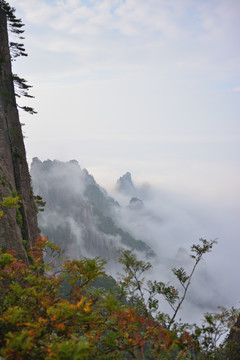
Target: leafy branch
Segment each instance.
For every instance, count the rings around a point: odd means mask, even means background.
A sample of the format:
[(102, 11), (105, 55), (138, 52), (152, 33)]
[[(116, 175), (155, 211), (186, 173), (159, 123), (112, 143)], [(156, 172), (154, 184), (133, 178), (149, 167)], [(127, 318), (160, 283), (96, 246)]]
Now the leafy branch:
[[(104, 269), (105, 260), (97, 259), (67, 260), (60, 264), (57, 260), (62, 250), (44, 237), (39, 236), (33, 247), (29, 249), (28, 255), (31, 260), (29, 267), (17, 259), (15, 251), (0, 249), (0, 352), (0, 357), (11, 359), (51, 360), (62, 359), (94, 359), (98, 360), (123, 359), (176, 359), (181, 360), (193, 359), (200, 360), (239, 359), (238, 342), (239, 325), (235, 322), (239, 317), (239, 310), (221, 308), (219, 313), (205, 314), (205, 319), (201, 327), (195, 325), (175, 323), (173, 329), (168, 329), (164, 320), (170, 320), (166, 314), (162, 314), (162, 321), (152, 316), (146, 294), (148, 289), (151, 295), (161, 293), (174, 305), (177, 298), (171, 285), (153, 282), (152, 287), (144, 288), (143, 273), (151, 268), (151, 264), (137, 259), (130, 251), (122, 250), (120, 260), (128, 272), (121, 281), (124, 291), (140, 301), (133, 303), (119, 301), (118, 292), (105, 288), (96, 289), (95, 282), (107, 276)], [(201, 258), (201, 252), (209, 250), (211, 242), (203, 243), (199, 246), (194, 244), (192, 254), (196, 261)], [(181, 269), (175, 271), (180, 282), (186, 289), (189, 278)], [(143, 313), (139, 304), (142, 299), (141, 294), (146, 298), (145, 302), (149, 315)], [(231, 331), (226, 341), (220, 343), (222, 337)], [(48, 254), (47, 259), (43, 260), (43, 254)], [(151, 297), (152, 301), (157, 300)]]
[[(22, 35), (24, 32), (23, 28), (24, 26), (21, 19), (17, 18), (15, 14), (16, 9), (12, 7), (4, 0), (0, 0), (0, 9), (6, 14), (7, 22), (11, 32), (17, 36), (21, 42), (12, 41), (9, 43), (9, 47), (11, 59), (13, 61), (20, 56), (24, 56), (24, 57), (28, 56), (25, 50), (24, 45), (21, 41), (25, 38)], [(12, 78), (9, 80), (13, 81), (15, 92), (15, 97), (22, 97), (33, 98), (33, 96), (28, 93), (29, 89), (33, 86), (28, 85), (26, 80), (22, 78), (15, 74), (12, 74)], [(32, 107), (26, 106), (21, 106), (17, 104), (17, 107), (31, 114), (35, 114), (36, 113)], [(1, 62), (4, 62), (4, 59), (1, 59)], [(1, 93), (5, 91), (2, 88)]]
[(157, 316), (159, 320), (164, 318), (164, 322), (168, 324), (168, 329), (170, 329), (175, 320), (176, 316), (180, 309), (186, 297), (192, 278), (197, 266), (203, 257), (203, 255), (211, 251), (212, 247), (216, 242), (216, 240), (209, 241), (205, 239), (200, 239), (200, 244), (192, 244), (190, 257), (195, 260), (191, 271), (188, 276), (186, 272), (182, 267), (178, 269), (173, 268), (172, 271), (179, 281), (183, 289), (183, 293), (181, 297), (179, 291), (175, 286), (167, 283), (149, 280), (145, 285), (145, 280), (142, 275), (153, 266), (149, 262), (145, 262), (137, 259), (135, 255), (129, 250), (120, 250), (121, 255), (118, 261), (125, 266), (123, 268), (125, 275), (119, 274), (121, 277), (119, 284), (122, 290), (122, 294), (128, 298), (130, 304), (138, 307), (139, 311), (146, 317), (152, 316), (152, 313), (158, 311), (159, 307), (159, 302), (158, 295), (162, 295), (173, 311), (172, 317), (166, 317), (159, 311)]
[(184, 290), (182, 297), (178, 297), (178, 303), (176, 307), (171, 307), (174, 309), (174, 313), (170, 321), (169, 326), (169, 328), (174, 321), (174, 320), (182, 304), (186, 297), (187, 292), (191, 282), (192, 278), (197, 266), (201, 260), (204, 254), (210, 252), (214, 244), (218, 243), (216, 242), (218, 241), (214, 240), (209, 241), (201, 238), (199, 241), (203, 244), (196, 244), (192, 245), (191, 250), (192, 254), (189, 256), (196, 261), (195, 262), (190, 273), (190, 275), (187, 275), (185, 271), (182, 267), (178, 269), (174, 268), (172, 270), (173, 274), (176, 276)]

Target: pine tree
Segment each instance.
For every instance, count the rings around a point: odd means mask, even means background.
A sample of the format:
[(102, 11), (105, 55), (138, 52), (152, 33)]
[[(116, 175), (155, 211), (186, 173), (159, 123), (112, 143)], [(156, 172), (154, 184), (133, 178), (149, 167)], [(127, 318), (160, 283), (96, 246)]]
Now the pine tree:
[[(35, 205), (31, 187), (30, 177), (27, 163), (22, 131), (18, 111), (19, 106), (16, 101), (16, 97), (23, 96), (32, 97), (27, 93), (30, 87), (25, 80), (17, 75), (12, 73), (12, 67), (11, 63), (19, 56), (27, 56), (26, 52), (22, 43), (24, 30), (22, 21), (15, 16), (15, 9), (10, 6), (5, 0), (0, 0), (0, 209), (1, 213), (0, 224), (0, 247), (9, 249), (13, 249), (17, 251), (19, 257), (23, 259), (27, 263), (26, 249), (33, 245), (38, 233), (38, 230)], [(13, 32), (21, 42), (9, 42), (8, 32)], [(6, 199), (18, 199), (16, 206), (6, 207)], [(34, 113), (33, 109), (29, 107), (25, 107), (22, 109)]]

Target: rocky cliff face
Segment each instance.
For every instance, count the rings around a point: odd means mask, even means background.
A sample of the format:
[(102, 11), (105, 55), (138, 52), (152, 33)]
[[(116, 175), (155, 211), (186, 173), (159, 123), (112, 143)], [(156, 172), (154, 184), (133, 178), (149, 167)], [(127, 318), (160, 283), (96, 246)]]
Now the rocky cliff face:
[(56, 160), (52, 161), (48, 160), (43, 162), (34, 157), (31, 167), (31, 172), (33, 183), (35, 193), (40, 195), (46, 204), (44, 212), (39, 214), (39, 224), (43, 234), (63, 248), (68, 256), (77, 258), (84, 256), (99, 256), (108, 259), (114, 259), (118, 256), (117, 249), (125, 247), (142, 252), (146, 256), (154, 256), (153, 252), (149, 246), (144, 242), (133, 237), (118, 221), (118, 213), (120, 206), (105, 190), (97, 184), (92, 175), (90, 175), (86, 169), (82, 169), (75, 160), (65, 163)]
[(7, 27), (7, 18), (6, 13), (2, 7), (0, 2), (0, 95), (0, 203), (3, 198), (17, 194), (21, 200), (21, 205), (17, 213), (16, 209), (4, 209), (4, 215), (0, 221), (0, 247), (10, 249), (16, 250), (19, 256), (27, 262), (26, 252), (23, 243), (24, 239), (27, 247), (32, 246), (38, 234), (38, 230), (35, 206), (32, 194), (29, 174), (20, 122), (15, 99), (15, 94), (12, 76)]
[(116, 185), (116, 189), (120, 192), (126, 195), (136, 196), (137, 195), (137, 191), (132, 181), (131, 174), (132, 173), (128, 172), (126, 174), (119, 178)]

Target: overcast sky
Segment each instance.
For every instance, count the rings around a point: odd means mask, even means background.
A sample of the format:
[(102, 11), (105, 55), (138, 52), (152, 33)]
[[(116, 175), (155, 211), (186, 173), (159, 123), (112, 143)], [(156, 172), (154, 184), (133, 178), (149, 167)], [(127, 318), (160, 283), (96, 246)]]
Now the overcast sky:
[(22, 115), (22, 122), (26, 123), (24, 130), (27, 137), (26, 142), (28, 158), (38, 156), (43, 160), (47, 158), (65, 160), (76, 158), (81, 164), (94, 172), (99, 178), (120, 176), (128, 170), (141, 179), (178, 185), (196, 190), (204, 187), (207, 194), (223, 192), (227, 183), (229, 196), (235, 196), (235, 191), (239, 190), (240, 66), (240, 0), (47, 0), (13, 0), (9, 3), (17, 9), (17, 14), (25, 24), (26, 47), (29, 57), (17, 61), (14, 65), (14, 71), (28, 80), (33, 86), (32, 93), (37, 98), (32, 104), (39, 114), (29, 119), (26, 115)]
[(21, 121), (26, 124), (24, 128), (28, 160), (37, 155), (42, 161), (48, 158), (62, 160), (77, 159), (82, 166), (88, 168), (100, 182), (113, 184), (118, 177), (127, 171), (131, 172), (137, 179), (176, 189), (211, 199), (226, 199), (233, 203), (240, 198), (240, 123), (239, 119), (240, 111), (240, 0), (39, 0), (13, 0), (9, 3), (17, 9), (17, 14), (26, 25), (25, 44), (29, 57), (15, 61), (13, 70), (33, 85), (32, 93), (36, 99), (30, 103), (39, 113), (32, 117), (22, 113)]
[[(239, 263), (240, 163), (240, 0), (11, 0), (10, 4), (18, 9), (16, 13), (25, 22), (25, 44), (29, 57), (15, 61), (13, 70), (33, 85), (32, 93), (36, 99), (26, 103), (35, 107), (38, 113), (32, 117), (25, 114), (20, 115), (25, 135), (28, 160), (37, 155), (41, 159), (78, 160), (81, 166), (87, 168), (104, 188), (113, 185), (117, 179), (127, 171), (131, 172), (135, 181), (148, 181), (164, 191), (169, 191), (171, 200), (178, 199), (178, 206), (190, 216), (195, 217), (202, 232), (196, 231), (185, 223), (185, 230), (193, 231), (188, 236), (220, 238), (216, 256), (218, 261), (211, 264), (222, 268), (223, 286), (228, 286), (230, 273), (233, 282), (240, 280), (235, 270)], [(198, 205), (189, 206), (189, 201)], [(235, 298), (240, 299), (239, 290)], [(179, 216), (180, 223), (183, 216)]]

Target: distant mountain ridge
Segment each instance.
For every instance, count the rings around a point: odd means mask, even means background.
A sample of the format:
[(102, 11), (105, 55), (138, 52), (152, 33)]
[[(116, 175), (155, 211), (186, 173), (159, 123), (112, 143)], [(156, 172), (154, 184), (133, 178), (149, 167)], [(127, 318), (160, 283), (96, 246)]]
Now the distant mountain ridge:
[[(31, 166), (31, 171), (34, 193), (41, 196), (46, 203), (45, 211), (39, 214), (38, 219), (40, 228), (43, 234), (53, 241), (61, 245), (68, 256), (78, 258), (85, 256), (99, 256), (108, 259), (113, 259), (117, 257), (117, 252), (118, 248), (124, 247), (142, 252), (147, 257), (155, 255), (151, 248), (143, 241), (139, 239), (135, 239), (128, 231), (118, 224), (118, 211), (120, 207), (118, 202), (108, 195), (107, 191), (98, 185), (92, 175), (90, 175), (86, 169), (82, 169), (75, 159), (65, 163), (60, 161), (54, 160), (41, 161), (37, 158), (33, 158)], [(130, 206), (134, 207), (142, 206), (142, 201), (136, 198), (130, 201)], [(128, 172), (127, 180), (131, 179), (131, 174)], [(133, 190), (134, 186), (131, 180), (131, 190)], [(127, 176), (123, 176), (123, 182), (126, 177)]]

